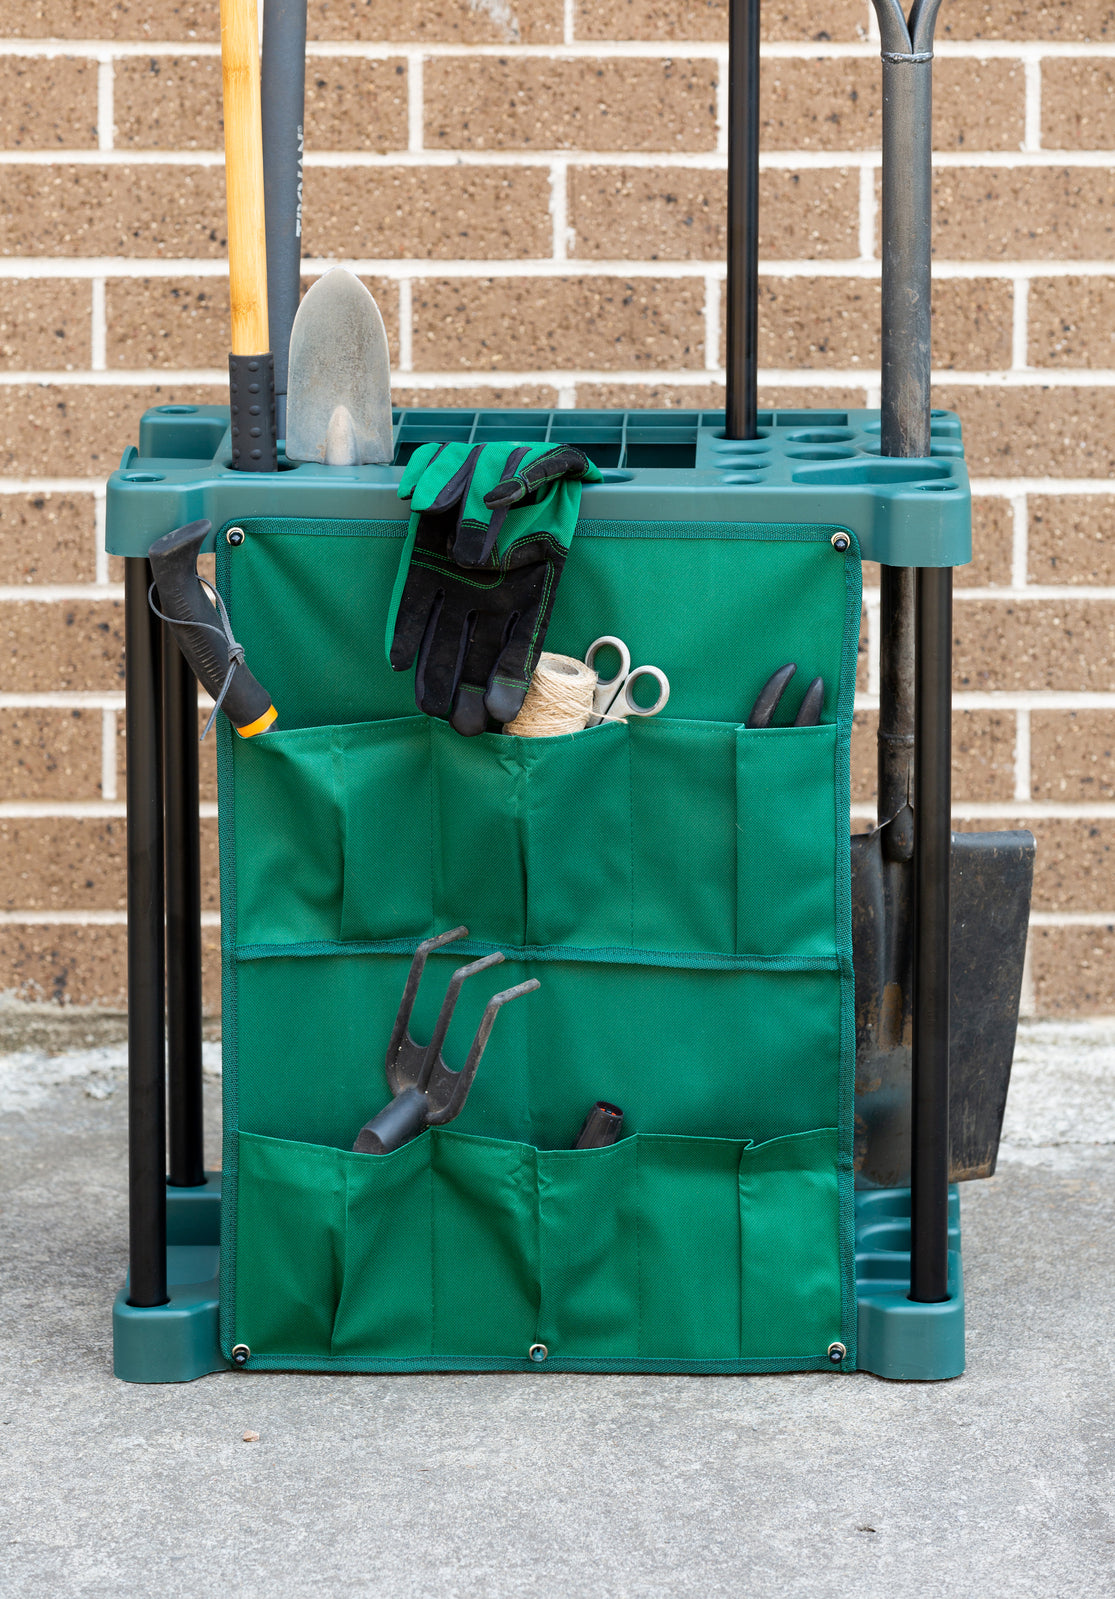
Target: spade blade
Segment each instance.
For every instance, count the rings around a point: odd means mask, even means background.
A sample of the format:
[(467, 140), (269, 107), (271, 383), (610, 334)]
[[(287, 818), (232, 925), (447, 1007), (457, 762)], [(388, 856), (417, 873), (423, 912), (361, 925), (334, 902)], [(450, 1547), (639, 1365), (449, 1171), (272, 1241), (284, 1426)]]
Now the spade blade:
[(289, 360), (286, 455), (292, 461), (345, 465), (389, 463), (393, 457), (389, 351), (383, 321), (373, 296), (351, 272), (337, 267), (315, 283), (304, 296), (292, 325)]

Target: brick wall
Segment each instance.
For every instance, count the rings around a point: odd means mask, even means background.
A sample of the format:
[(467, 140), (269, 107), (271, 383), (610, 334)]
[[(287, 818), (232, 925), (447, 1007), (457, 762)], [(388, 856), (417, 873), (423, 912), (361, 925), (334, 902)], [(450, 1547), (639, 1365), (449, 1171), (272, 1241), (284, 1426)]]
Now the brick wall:
[[(122, 617), (118, 570), (100, 552), (104, 481), (150, 403), (223, 398), (227, 314), (217, 0), (31, 0), (10, 10), (0, 54), (0, 136), (5, 201), (0, 219), (0, 501), (5, 554), (0, 611), (6, 641), (0, 736), (8, 779), (0, 806), (1, 987), (84, 1002), (123, 999)], [(339, 258), (355, 265), (377, 293), (392, 339), (398, 397), (408, 403), (682, 406), (722, 403), (726, 9), (720, 0), (310, 0), (304, 243), (308, 278)], [(976, 561), (960, 575), (956, 619), (956, 813), (960, 827), (1026, 824), (1040, 840), (1028, 1005), (1040, 1014), (1115, 1011), (1115, 547), (1110, 540), (1115, 440), (1115, 7), (1097, 0), (945, 0), (936, 69), (935, 400), (963, 414), (976, 496)], [(767, 0), (764, 43), (761, 401), (835, 406), (877, 404), (879, 64), (867, 0)], [(871, 815), (878, 574), (869, 570), (855, 802), (862, 826)], [(218, 997), (212, 754), (203, 752), (209, 994)]]

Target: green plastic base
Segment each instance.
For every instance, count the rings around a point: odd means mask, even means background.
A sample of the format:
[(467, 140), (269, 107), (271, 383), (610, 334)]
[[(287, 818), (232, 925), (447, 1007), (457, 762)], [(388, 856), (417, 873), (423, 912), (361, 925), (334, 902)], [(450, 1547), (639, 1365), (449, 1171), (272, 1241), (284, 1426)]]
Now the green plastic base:
[(577, 443), (601, 468), (604, 480), (583, 489), (580, 514), (583, 519), (698, 522), (817, 523), (850, 529), (858, 538), (863, 558), (897, 566), (955, 566), (971, 560), (970, 491), (958, 416), (934, 410), (930, 457), (914, 460), (881, 457), (879, 410), (784, 410), (760, 412), (755, 440), (726, 439), (724, 411), (489, 411), (425, 409), (395, 411), (395, 463), (351, 468), (289, 463), (283, 454), (275, 474), (233, 471), (227, 407), (168, 405), (144, 413), (137, 448), (129, 446), (107, 486), (106, 549), (119, 556), (145, 555), (152, 541), (176, 527), (204, 516), (217, 528), (244, 517), (407, 519), (397, 493), (404, 463), (421, 443), (433, 440), (485, 443), (501, 440)]
[(939, 1303), (915, 1303), (908, 1298), (910, 1277), (910, 1193), (909, 1188), (880, 1189), (856, 1192), (856, 1257), (858, 1312), (857, 1368), (887, 1379), (910, 1381), (938, 1381), (960, 1376), (965, 1368), (964, 1302), (961, 1251), (959, 1195), (956, 1185), (949, 1186), (949, 1300)]
[[(959, 1193), (955, 1185), (950, 1188), (949, 1229), (949, 1300), (939, 1304), (917, 1304), (909, 1300), (910, 1190), (878, 1189), (856, 1193), (858, 1328), (858, 1368), (884, 1378), (908, 1381), (938, 1381), (960, 1376), (965, 1366), (964, 1307), (960, 1243)], [(122, 1380), (140, 1383), (184, 1382), (231, 1367), (220, 1351), (218, 1338), (220, 1173), (209, 1173), (202, 1188), (168, 1190), (168, 1304), (143, 1309), (127, 1304), (127, 1287), (119, 1291), (114, 1307), (114, 1372)]]
[(195, 1188), (167, 1188), (167, 1267), (169, 1302), (162, 1306), (143, 1308), (129, 1305), (127, 1283), (117, 1295), (113, 1311), (114, 1374), (127, 1382), (162, 1383), (189, 1381), (213, 1372), (230, 1369), (219, 1348), (218, 1320), (219, 1302), (218, 1282), (221, 1173), (207, 1173), (205, 1183)]

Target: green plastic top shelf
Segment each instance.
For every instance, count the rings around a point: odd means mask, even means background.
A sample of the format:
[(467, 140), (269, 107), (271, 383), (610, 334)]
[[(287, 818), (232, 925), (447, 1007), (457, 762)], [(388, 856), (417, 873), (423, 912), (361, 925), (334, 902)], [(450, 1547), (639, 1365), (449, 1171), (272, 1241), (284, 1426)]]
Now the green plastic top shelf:
[(970, 490), (958, 417), (948, 411), (933, 412), (931, 457), (900, 460), (881, 456), (879, 410), (780, 410), (759, 413), (757, 440), (727, 440), (724, 411), (522, 410), (396, 410), (394, 465), (346, 468), (284, 462), (274, 475), (232, 471), (226, 407), (174, 405), (149, 409), (141, 420), (139, 448), (129, 447), (108, 485), (106, 547), (113, 554), (138, 557), (172, 528), (206, 516), (217, 528), (241, 516), (402, 519), (407, 512), (395, 493), (403, 465), (418, 445), (429, 440), (574, 442), (604, 470), (604, 482), (583, 489), (581, 516), (603, 520), (811, 523), (848, 528), (857, 535), (865, 559), (898, 566), (957, 566), (971, 559)]

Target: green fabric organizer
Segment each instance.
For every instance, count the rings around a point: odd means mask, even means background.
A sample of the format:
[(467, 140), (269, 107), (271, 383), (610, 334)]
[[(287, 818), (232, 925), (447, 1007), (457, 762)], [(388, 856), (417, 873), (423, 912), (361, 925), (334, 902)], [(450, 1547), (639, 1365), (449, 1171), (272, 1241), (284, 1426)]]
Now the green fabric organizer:
[[(221, 1313), (223, 1347), (250, 1346), (249, 1367), (363, 1370), (532, 1369), (531, 1345), (548, 1347), (544, 1369), (727, 1372), (830, 1368), (834, 1341), (855, 1368), (852, 1140), (854, 1040), (849, 883), (849, 748), (860, 612), (859, 546), (836, 552), (832, 526), (581, 521), (559, 592), (546, 647), (579, 656), (603, 632), (625, 638), (635, 662), (661, 665), (672, 685), (665, 713), (560, 739), (462, 738), (413, 711), (411, 675), (395, 676), (382, 658), (382, 627), (406, 521), (245, 520), (241, 546), (218, 539), (218, 581), (249, 662), (280, 710), (275, 730), (243, 742), (221, 721), (219, 758), (224, 993), (225, 1135)], [(493, 991), (536, 975), (543, 987), (501, 1013), (463, 1115), (385, 1158), (350, 1152), (358, 1127), (388, 1099), (382, 1058), (416, 942), (464, 922), (472, 937), (431, 958), (412, 1023), (427, 1038), (451, 968), (494, 947), (508, 956), (495, 982), (466, 984), (445, 1052), (454, 1066)], [(783, 719), (816, 675), (827, 684), (822, 726), (748, 731), (739, 722), (775, 666), (798, 663)], [(568, 1149), (590, 1103), (601, 1097), (622, 1104), (632, 1136), (600, 1152)]]

